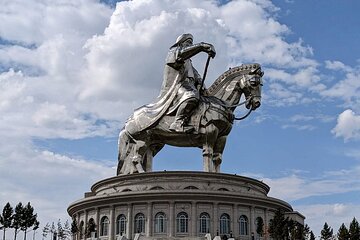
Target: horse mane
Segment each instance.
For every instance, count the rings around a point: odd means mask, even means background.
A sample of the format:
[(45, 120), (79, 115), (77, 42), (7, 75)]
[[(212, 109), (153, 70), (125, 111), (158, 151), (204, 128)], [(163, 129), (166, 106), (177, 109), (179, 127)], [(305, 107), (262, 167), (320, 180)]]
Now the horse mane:
[(239, 66), (231, 68), (219, 76), (214, 82), (207, 90), (207, 95), (209, 96), (213, 96), (227, 83), (237, 76), (247, 74), (251, 71), (262, 67), (257, 63), (252, 63), (254, 64), (243, 64)]

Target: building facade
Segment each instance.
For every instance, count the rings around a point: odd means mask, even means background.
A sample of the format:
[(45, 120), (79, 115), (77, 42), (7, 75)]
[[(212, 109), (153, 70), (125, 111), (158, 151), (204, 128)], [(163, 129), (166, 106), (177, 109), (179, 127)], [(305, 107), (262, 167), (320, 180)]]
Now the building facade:
[[(152, 172), (118, 176), (106, 179), (96, 183), (91, 187), (91, 192), (86, 193), (84, 198), (71, 204), (68, 209), (68, 214), (76, 220), (79, 229), (77, 239), (85, 239), (91, 236), (104, 240), (115, 240), (124, 236), (128, 239), (134, 239), (136, 234), (143, 239), (203, 239), (206, 234), (213, 236), (224, 236), (247, 240), (256, 239), (270, 239), (266, 234), (269, 222), (278, 209), (285, 211), (288, 215), (303, 224), (304, 218), (301, 214), (294, 212), (289, 204), (281, 200), (267, 196), (270, 189), (265, 183), (254, 179), (241, 176), (219, 173), (195, 172)], [(259, 223), (262, 227), (263, 233), (259, 232)]]

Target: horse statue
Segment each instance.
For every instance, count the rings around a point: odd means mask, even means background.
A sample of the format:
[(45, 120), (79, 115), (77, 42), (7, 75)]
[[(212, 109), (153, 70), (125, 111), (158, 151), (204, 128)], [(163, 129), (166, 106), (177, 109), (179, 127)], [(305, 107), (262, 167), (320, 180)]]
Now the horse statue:
[[(154, 156), (162, 149), (165, 144), (181, 147), (198, 147), (203, 149), (203, 167), (205, 172), (220, 172), (220, 167), (222, 160), (222, 155), (226, 142), (227, 137), (232, 128), (233, 121), (242, 119), (236, 118), (233, 113), (237, 106), (244, 104), (249, 111), (247, 115), (253, 110), (257, 109), (261, 103), (261, 96), (262, 78), (263, 74), (260, 64), (245, 64), (232, 68), (220, 75), (208, 89), (202, 94), (199, 105), (194, 111), (190, 119), (191, 126), (195, 126), (195, 131), (188, 133), (182, 133), (170, 131), (169, 126), (174, 120), (174, 115), (166, 115), (159, 119), (155, 124), (144, 130), (140, 131), (135, 130), (136, 115), (133, 114), (126, 123), (119, 135), (118, 144), (118, 163), (117, 174), (120, 175), (136, 173), (148, 172), (152, 171), (152, 161)], [(239, 103), (243, 93), (245, 97), (245, 102)]]

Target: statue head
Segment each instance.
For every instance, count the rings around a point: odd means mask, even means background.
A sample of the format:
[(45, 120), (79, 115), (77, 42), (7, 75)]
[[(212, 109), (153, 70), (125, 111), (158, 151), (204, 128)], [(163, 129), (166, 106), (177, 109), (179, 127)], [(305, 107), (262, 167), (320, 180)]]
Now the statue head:
[(171, 48), (174, 47), (178, 46), (186, 42), (187, 40), (191, 40), (191, 44), (193, 40), (193, 38), (192, 34), (188, 33), (184, 34), (183, 34), (179, 36), (176, 40), (175, 44), (171, 46)]

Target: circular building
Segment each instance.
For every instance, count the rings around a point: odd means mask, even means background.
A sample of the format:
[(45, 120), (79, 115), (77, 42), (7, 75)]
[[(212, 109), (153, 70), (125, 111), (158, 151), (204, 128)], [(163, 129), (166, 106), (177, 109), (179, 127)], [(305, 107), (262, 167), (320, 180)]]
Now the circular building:
[(303, 224), (304, 218), (300, 213), (294, 211), (289, 204), (281, 200), (267, 196), (270, 189), (265, 183), (251, 178), (235, 175), (220, 173), (173, 171), (165, 171), (163, 172), (148, 172), (139, 174), (121, 175), (99, 181), (91, 187), (91, 192), (86, 193), (84, 198), (73, 203), (68, 208), (69, 215), (75, 219), (79, 230), (77, 236), (78, 240), (93, 237), (104, 240), (131, 239), (212, 239), (216, 236), (232, 237), (236, 239), (270, 239), (266, 234), (259, 233), (259, 224), (261, 224), (262, 233), (266, 232), (270, 220), (278, 209), (283, 210), (291, 218)]

